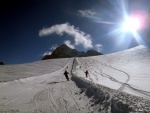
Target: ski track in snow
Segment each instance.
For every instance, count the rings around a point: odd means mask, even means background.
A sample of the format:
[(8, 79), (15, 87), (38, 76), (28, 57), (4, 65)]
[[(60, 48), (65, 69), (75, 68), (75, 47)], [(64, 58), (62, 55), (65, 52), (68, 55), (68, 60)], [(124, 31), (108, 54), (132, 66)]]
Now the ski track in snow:
[[(125, 87), (126, 88), (133, 90), (138, 93), (139, 93), (139, 97), (141, 94), (146, 96), (146, 97), (150, 99), (150, 92), (135, 88), (128, 84), (128, 82), (130, 79), (130, 75), (127, 73), (119, 69), (115, 68), (112, 66), (105, 63), (100, 62), (95, 60), (91, 58), (88, 58), (88, 60), (85, 58), (78, 58), (79, 61), (83, 68), (81, 69), (84, 70), (88, 69), (92, 75), (91, 76), (94, 75), (96, 79), (96, 81), (98, 81), (98, 76), (100, 75), (104, 77), (109, 78), (111, 81), (116, 82), (122, 85), (118, 88), (118, 91), (123, 91)], [(118, 71), (124, 73), (124, 75), (128, 78), (124, 81), (126, 82), (122, 82), (117, 80), (109, 74), (107, 74), (104, 72), (103, 71), (100, 67), (100, 65), (102, 65), (106, 67), (106, 68), (110, 68), (114, 70), (114, 71)], [(98, 82), (96, 82), (90, 77), (89, 78), (92, 82), (96, 83)], [(100, 72), (95, 71), (95, 66), (99, 71)], [(91, 68), (94, 67), (94, 69)]]
[[(94, 65), (95, 62), (96, 64), (96, 61), (92, 61), (92, 59), (85, 61), (82, 61), (82, 59), (81, 59), (81, 63), (82, 63), (86, 64), (83, 62), (86, 62), (87, 65), (84, 65), (85, 69), (86, 68), (88, 67), (89, 71), (94, 75), (95, 75), (97, 82), (98, 80), (98, 75), (96, 74), (103, 75), (101, 76), (106, 77), (115, 82), (117, 82), (123, 85), (117, 90), (122, 91), (123, 91), (123, 90), (125, 86), (126, 83), (127, 85), (127, 83), (130, 79), (129, 73), (128, 75), (126, 72), (125, 72), (115, 68), (109, 65), (100, 63), (96, 65)], [(102, 69), (99, 68), (99, 64), (106, 66), (107, 68), (111, 68), (115, 70), (114, 71), (116, 70), (121, 72), (125, 74), (128, 78), (127, 79), (124, 83), (120, 82), (114, 78), (110, 75), (103, 72)], [(101, 72), (98, 72), (91, 68), (93, 67), (97, 67), (100, 71)], [(90, 62), (93, 62), (93, 66), (91, 63), (90, 65)], [(93, 81), (91, 77), (90, 79)], [(89, 65), (88, 63), (89, 62)]]
[[(17, 80), (8, 82), (8, 84), (2, 85), (4, 83), (1, 83), (0, 92), (4, 92), (0, 94), (0, 112), (14, 113), (73, 113), (71, 112), (78, 113), (85, 113), (89, 112), (91, 108), (89, 103), (87, 107), (87, 102), (91, 100), (83, 94), (79, 94), (80, 90), (80, 89), (76, 87), (75, 83), (72, 81), (66, 81), (66, 80), (63, 74), (64, 70), (66, 69), (71, 72), (71, 69), (73, 63), (73, 59), (70, 59), (66, 65), (62, 68), (54, 72), (44, 75), (33, 77)], [(70, 74), (69, 78), (70, 76), (71, 78), (71, 73)], [(68, 67), (68, 68), (65, 67), (69, 66)], [(6, 98), (1, 98), (4, 97)]]
[[(118, 99), (124, 99), (124, 102), (128, 103), (130, 99), (136, 101), (137, 105), (132, 101), (131, 102), (136, 109), (134, 109), (136, 113), (142, 112), (145, 107), (150, 113), (150, 102), (143, 100), (148, 103), (145, 106), (139, 102), (141, 98), (139, 100), (135, 97), (129, 96), (128, 94), (124, 94), (120, 93), (125, 91), (128, 89), (134, 92), (139, 94), (137, 95), (146, 97), (150, 99), (150, 91), (145, 91), (139, 88), (136, 88), (129, 84), (131, 77), (127, 72), (119, 68), (117, 68), (109, 64), (95, 59), (91, 57), (83, 58), (73, 58), (67, 59), (53, 60), (41, 62), (30, 63), (23, 65), (12, 66), (8, 66), (0, 68), (0, 71), (2, 71), (2, 78), (6, 73), (6, 80), (10, 79), (14, 81), (2, 82), (0, 84), (0, 113), (96, 113), (102, 111), (99, 113), (117, 113), (114, 111), (107, 111), (110, 110), (110, 106), (113, 110), (117, 105), (116, 103), (120, 103), (118, 106), (125, 106), (126, 109), (126, 104), (122, 104), (116, 99), (116, 95), (119, 95)], [(76, 76), (83, 81), (87, 80), (91, 82), (87, 87), (77, 87), (76, 82), (71, 80), (67, 82), (63, 74), (65, 69), (70, 72), (69, 77)], [(102, 84), (99, 81), (104, 78), (105, 80), (108, 79), (113, 83), (118, 85), (114, 88), (115, 90), (107, 88), (109, 86), (101, 87), (97, 84)], [(84, 72), (87, 68), (90, 74), (88, 78), (84, 78)], [(10, 77), (11, 73), (18, 76), (13, 78)], [(30, 71), (29, 76), (25, 71)], [(94, 97), (95, 96), (101, 96), (99, 99)], [(127, 97), (123, 97), (123, 95), (128, 95)], [(104, 92), (100, 91), (104, 88)], [(21, 76), (20, 73), (21, 71), (23, 71)], [(94, 87), (94, 94), (93, 89), (89, 89)], [(119, 80), (121, 76), (123, 79)], [(89, 94), (86, 92), (91, 91)], [(27, 78), (21, 78), (25, 76)], [(101, 89), (98, 92), (97, 89)], [(130, 97), (128, 101), (127, 100), (128, 97)], [(95, 84), (92, 86), (93, 82)], [(78, 67), (81, 66), (81, 69)], [(113, 95), (110, 94), (113, 92)], [(5, 81), (4, 79), (1, 81)]]

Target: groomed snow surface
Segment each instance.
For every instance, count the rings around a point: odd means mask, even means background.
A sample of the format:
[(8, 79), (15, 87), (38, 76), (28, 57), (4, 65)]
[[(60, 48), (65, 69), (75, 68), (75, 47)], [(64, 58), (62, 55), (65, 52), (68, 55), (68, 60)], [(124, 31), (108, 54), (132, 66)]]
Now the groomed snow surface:
[[(150, 113), (150, 74), (150, 52), (145, 46), (139, 46), (134, 48), (120, 52), (106, 55), (90, 57), (74, 58), (54, 59), (24, 64), (14, 65), (10, 65), (0, 66), (0, 113)], [(66, 69), (69, 73), (70, 81), (66, 81), (66, 79), (63, 74)], [(88, 70), (89, 74), (86, 79), (84, 71)]]

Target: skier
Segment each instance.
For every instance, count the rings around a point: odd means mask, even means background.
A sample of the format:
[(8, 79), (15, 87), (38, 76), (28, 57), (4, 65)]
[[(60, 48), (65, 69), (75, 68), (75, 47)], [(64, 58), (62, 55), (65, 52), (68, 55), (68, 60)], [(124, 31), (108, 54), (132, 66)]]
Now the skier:
[(68, 74), (70, 74), (65, 70), (64, 74), (67, 80), (68, 82), (69, 80)]
[(86, 78), (87, 78), (89, 73), (87, 69), (85, 72)]

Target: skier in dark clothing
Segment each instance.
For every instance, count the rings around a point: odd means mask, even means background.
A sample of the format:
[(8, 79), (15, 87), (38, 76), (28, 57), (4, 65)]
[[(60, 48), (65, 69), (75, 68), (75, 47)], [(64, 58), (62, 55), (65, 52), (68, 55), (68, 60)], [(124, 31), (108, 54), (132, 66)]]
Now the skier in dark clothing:
[(85, 71), (86, 78), (87, 78), (89, 73), (88, 74), (88, 70)]
[(68, 82), (69, 80), (68, 74), (70, 74), (65, 70), (64, 74), (67, 80)]

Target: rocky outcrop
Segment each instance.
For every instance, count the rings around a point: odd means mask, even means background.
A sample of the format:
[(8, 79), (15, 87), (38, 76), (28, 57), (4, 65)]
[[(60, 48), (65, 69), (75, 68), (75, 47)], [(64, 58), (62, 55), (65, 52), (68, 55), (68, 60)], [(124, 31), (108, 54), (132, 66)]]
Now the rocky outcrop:
[(86, 56), (91, 56), (102, 55), (102, 53), (100, 53), (94, 50), (89, 50), (86, 52)]
[(66, 44), (64, 44), (60, 46), (55, 49), (51, 55), (46, 55), (41, 59), (43, 60), (50, 59), (59, 58), (63, 58), (78, 57), (84, 57), (89, 56), (102, 55), (102, 53), (100, 53), (94, 50), (89, 50), (85, 53), (86, 52), (80, 52), (75, 49), (73, 49), (69, 48)]
[(55, 49), (51, 55), (48, 55), (44, 56), (42, 60), (50, 59), (59, 58), (66, 58), (79, 56), (78, 55), (79, 52), (77, 50), (69, 48), (66, 44), (64, 44), (60, 46)]
[(0, 61), (0, 65), (4, 65), (4, 63)]

